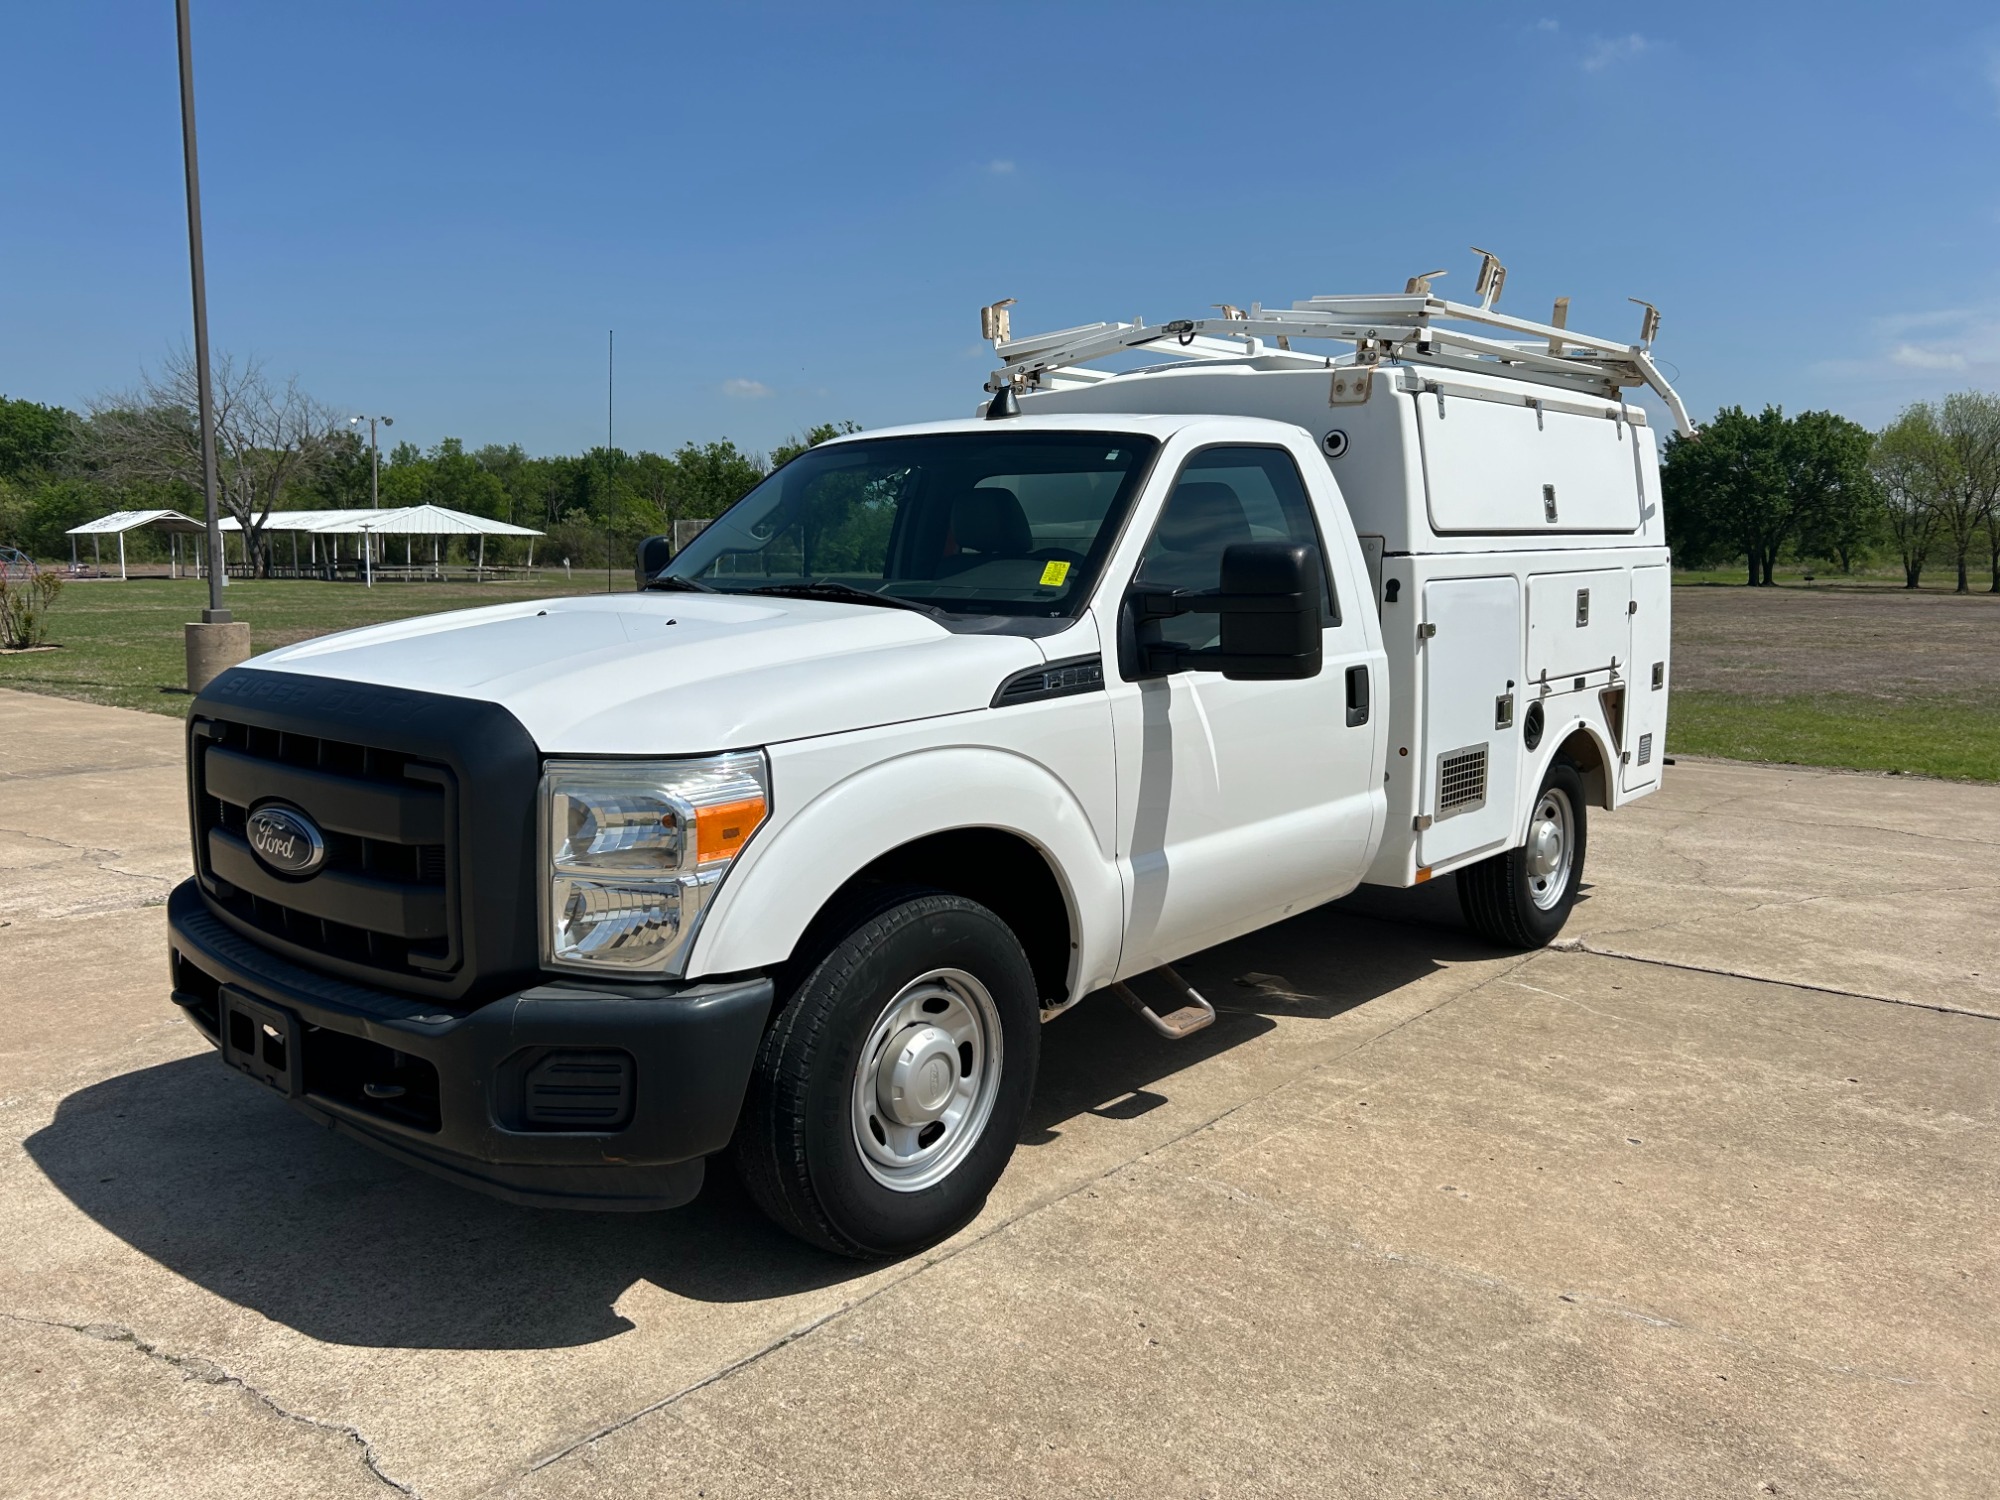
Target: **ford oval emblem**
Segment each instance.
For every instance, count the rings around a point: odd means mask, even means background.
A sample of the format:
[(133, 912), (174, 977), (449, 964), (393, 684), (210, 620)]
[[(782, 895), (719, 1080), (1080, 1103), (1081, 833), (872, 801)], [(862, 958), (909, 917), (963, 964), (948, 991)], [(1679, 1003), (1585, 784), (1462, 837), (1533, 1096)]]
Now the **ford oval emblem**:
[(327, 850), (322, 832), (303, 811), (281, 804), (267, 804), (252, 811), (246, 820), (245, 835), (258, 861), (273, 872), (290, 877), (305, 877), (316, 873), (326, 861)]

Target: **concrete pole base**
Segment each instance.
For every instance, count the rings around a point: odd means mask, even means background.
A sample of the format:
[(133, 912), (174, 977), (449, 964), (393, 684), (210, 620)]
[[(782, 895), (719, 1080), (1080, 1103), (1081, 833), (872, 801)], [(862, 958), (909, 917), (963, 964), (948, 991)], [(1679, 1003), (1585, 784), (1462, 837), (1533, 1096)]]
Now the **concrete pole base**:
[(198, 694), (221, 672), (248, 659), (251, 654), (250, 626), (247, 622), (236, 621), (227, 623), (186, 623), (185, 628), (187, 686), (190, 694)]

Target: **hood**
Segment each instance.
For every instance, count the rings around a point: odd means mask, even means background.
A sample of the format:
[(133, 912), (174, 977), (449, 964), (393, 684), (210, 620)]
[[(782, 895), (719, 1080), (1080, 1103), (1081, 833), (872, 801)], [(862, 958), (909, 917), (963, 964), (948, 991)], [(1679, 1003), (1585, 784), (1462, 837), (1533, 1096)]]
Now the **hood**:
[(323, 637), (254, 657), (250, 668), (403, 688), (498, 703), (511, 711), (546, 753), (692, 754), (771, 743), (983, 708), (1003, 678), (1044, 659), (1033, 641), (1009, 635), (960, 635), (913, 611), (821, 601), (659, 592), (548, 599), (411, 619)]

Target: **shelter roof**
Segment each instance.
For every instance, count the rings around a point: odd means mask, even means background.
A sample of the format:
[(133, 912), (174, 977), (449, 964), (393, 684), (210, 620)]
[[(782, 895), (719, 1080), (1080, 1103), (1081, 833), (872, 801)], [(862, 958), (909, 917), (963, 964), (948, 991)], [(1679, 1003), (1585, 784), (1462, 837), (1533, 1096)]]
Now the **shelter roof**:
[(149, 527), (170, 533), (196, 534), (205, 530), (203, 523), (174, 510), (155, 509), (115, 512), (68, 529), (67, 535), (111, 535)]
[(322, 534), (368, 533), (378, 535), (435, 535), (542, 536), (542, 531), (433, 505), (426, 504), (407, 508), (339, 513), (323, 523), (306, 528)]

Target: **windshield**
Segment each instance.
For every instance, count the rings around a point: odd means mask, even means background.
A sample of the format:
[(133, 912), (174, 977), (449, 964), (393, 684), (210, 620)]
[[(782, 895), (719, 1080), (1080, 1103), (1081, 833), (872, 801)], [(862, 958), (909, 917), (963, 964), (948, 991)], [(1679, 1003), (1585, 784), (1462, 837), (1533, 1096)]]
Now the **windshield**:
[(784, 466), (712, 523), (672, 561), (664, 574), (728, 592), (819, 587), (830, 597), (847, 588), (921, 603), (954, 613), (1059, 616), (1078, 610), (1159, 444), (1129, 433), (976, 431), (843, 442), (809, 450)]

